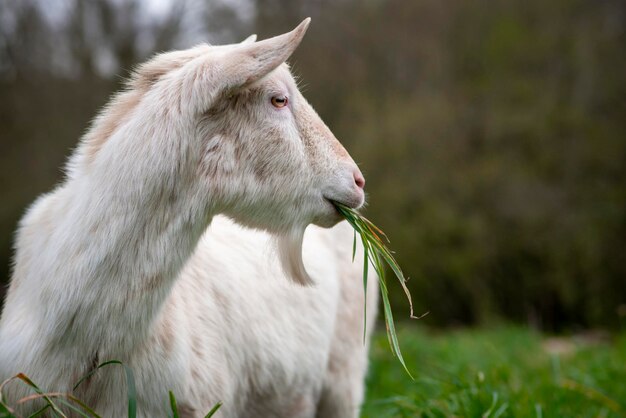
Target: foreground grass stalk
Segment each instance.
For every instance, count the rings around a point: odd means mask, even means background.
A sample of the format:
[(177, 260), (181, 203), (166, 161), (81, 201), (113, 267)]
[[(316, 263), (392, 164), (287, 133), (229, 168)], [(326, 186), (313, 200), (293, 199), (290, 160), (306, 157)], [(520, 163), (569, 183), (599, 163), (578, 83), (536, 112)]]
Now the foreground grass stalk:
[[(77, 416), (88, 418), (100, 418), (100, 416), (91, 408), (71, 393), (49, 392), (47, 393), (40, 389), (29, 377), (22, 373), (20, 373), (0, 383), (0, 418), (22, 418), (4, 401), (3, 390), (6, 385), (15, 380), (19, 380), (28, 386), (32, 388), (35, 393), (22, 398), (17, 401), (17, 405), (26, 403), (37, 400), (44, 400), (46, 403), (42, 408), (29, 416), (29, 418), (42, 416), (49, 408), (54, 417), (68, 418), (52, 400), (54, 399), (73, 412)], [(85, 381), (94, 375), (97, 371), (106, 366), (113, 365), (119, 365), (123, 367), (126, 375), (128, 408), (128, 418), (135, 418), (137, 414), (137, 398), (134, 374), (131, 368), (120, 361), (116, 360), (111, 360), (100, 364), (91, 371), (79, 379), (73, 388), (75, 390)], [(171, 418), (177, 418), (179, 415), (175, 395), (169, 390), (169, 398), (172, 411)], [(204, 417), (209, 418), (213, 416), (222, 405), (219, 401)]]
[(15, 411), (4, 402), (3, 390), (6, 385), (15, 380), (19, 380), (33, 389), (38, 396), (46, 402), (45, 406), (34, 414), (33, 416), (39, 415), (49, 408), (52, 410), (54, 416), (62, 417), (66, 417), (66, 416), (51, 399), (56, 394), (45, 394), (29, 377), (22, 373), (19, 373), (14, 376), (6, 380), (0, 384), (0, 412), (2, 417), (14, 417)]
[[(370, 221), (355, 210), (337, 202), (333, 202), (339, 212), (355, 230), (353, 245), (353, 262), (356, 251), (356, 234), (360, 236), (364, 249), (364, 265), (363, 279), (364, 291), (366, 293), (368, 269), (369, 263), (373, 266), (379, 278), (379, 284), (383, 305), (388, 340), (392, 352), (398, 359), (408, 374), (412, 377), (402, 356), (394, 324), (393, 316), (390, 304), (383, 261), (389, 266), (398, 280), (408, 300), (410, 309), (410, 318), (420, 319), (423, 315), (417, 318), (414, 314), (411, 295), (406, 283), (407, 279), (404, 276), (402, 271), (385, 242), (390, 243), (384, 232), (377, 227)], [(366, 317), (366, 303), (364, 303), (365, 309), (365, 319)], [(364, 340), (366, 325), (364, 324)]]
[(111, 360), (100, 364), (90, 372), (81, 378), (75, 385), (73, 389), (76, 390), (81, 383), (90, 377), (103, 367), (110, 365), (121, 365), (125, 369), (127, 387), (128, 407), (128, 418), (135, 418), (137, 413), (136, 387), (135, 383), (134, 374), (128, 366), (117, 360)]

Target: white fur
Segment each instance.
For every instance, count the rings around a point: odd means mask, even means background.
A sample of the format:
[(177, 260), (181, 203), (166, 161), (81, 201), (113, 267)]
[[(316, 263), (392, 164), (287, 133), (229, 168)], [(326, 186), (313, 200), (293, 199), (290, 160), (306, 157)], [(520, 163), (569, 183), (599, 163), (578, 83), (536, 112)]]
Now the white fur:
[[(357, 166), (299, 92), (284, 62), (300, 43), (309, 19), (289, 33), (257, 43), (252, 38), (239, 45), (207, 46), (159, 55), (138, 69), (127, 90), (116, 97), (97, 118), (69, 162), (67, 179), (56, 190), (38, 199), (22, 220), (17, 234), (15, 267), (0, 324), (0, 379), (22, 371), (48, 391), (70, 392), (77, 379), (105, 360), (118, 359), (129, 365), (136, 374), (140, 417), (166, 416), (168, 389), (176, 393), (183, 416), (203, 416), (217, 400), (223, 402), (221, 417), (356, 417), (362, 397), (367, 347), (362, 344), (362, 296), (360, 262), (351, 263), (352, 234), (345, 222), (330, 230), (306, 226), (312, 223), (329, 228), (341, 219), (328, 200), (337, 200), (356, 208), (364, 203)], [(75, 392), (108, 418), (125, 415), (123, 372), (114, 369), (100, 371)], [(12, 383), (6, 391), (10, 403), (27, 393), (27, 389)], [(270, 98), (278, 95), (290, 98), (287, 108), (273, 108)], [(238, 226), (218, 214), (225, 214), (241, 224), (269, 232), (255, 231)], [(374, 315), (376, 295), (372, 287), (368, 311)]]

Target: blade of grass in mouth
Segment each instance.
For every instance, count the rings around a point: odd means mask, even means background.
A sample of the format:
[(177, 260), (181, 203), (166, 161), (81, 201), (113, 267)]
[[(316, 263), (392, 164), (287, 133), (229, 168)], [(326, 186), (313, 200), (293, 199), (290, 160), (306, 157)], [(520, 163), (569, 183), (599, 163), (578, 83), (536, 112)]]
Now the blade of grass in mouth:
[[(390, 243), (384, 232), (355, 210), (338, 202), (333, 202), (338, 211), (354, 229), (355, 233), (353, 245), (353, 260), (356, 253), (356, 234), (360, 236), (364, 249), (364, 258), (363, 279), (364, 291), (366, 293), (368, 269), (369, 263), (373, 266), (378, 276), (388, 339), (392, 353), (396, 356), (407, 373), (413, 378), (406, 365), (401, 352), (395, 328), (389, 297), (383, 261), (388, 265), (398, 280), (409, 302), (410, 318), (422, 318), (425, 314), (419, 317), (414, 316), (411, 294), (406, 284), (406, 279), (402, 271), (385, 242)], [(366, 326), (364, 318), (364, 340)], [(366, 302), (365, 304), (364, 314), (366, 319)]]

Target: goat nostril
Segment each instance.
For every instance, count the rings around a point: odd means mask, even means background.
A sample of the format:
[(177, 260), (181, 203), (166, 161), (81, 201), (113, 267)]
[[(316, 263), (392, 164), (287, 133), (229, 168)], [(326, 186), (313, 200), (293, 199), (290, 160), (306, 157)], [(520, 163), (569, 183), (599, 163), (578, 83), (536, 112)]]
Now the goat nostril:
[(365, 185), (365, 180), (361, 173), (357, 171), (355, 172), (354, 173), (354, 181), (358, 188), (363, 189)]

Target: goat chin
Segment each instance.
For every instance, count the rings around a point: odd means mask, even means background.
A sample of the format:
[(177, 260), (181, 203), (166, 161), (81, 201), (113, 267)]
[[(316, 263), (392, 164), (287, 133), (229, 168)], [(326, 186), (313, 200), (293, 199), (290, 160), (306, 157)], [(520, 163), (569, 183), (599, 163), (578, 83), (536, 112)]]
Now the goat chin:
[(302, 246), (305, 229), (304, 227), (292, 227), (286, 232), (279, 235), (274, 238), (279, 259), (284, 272), (293, 282), (303, 286), (309, 286), (314, 284), (314, 282), (307, 273), (303, 263), (302, 252)]

